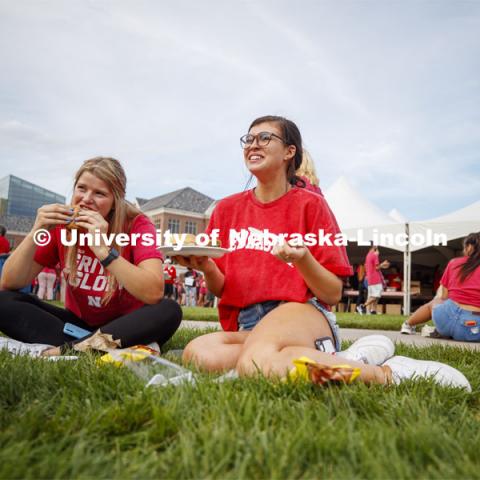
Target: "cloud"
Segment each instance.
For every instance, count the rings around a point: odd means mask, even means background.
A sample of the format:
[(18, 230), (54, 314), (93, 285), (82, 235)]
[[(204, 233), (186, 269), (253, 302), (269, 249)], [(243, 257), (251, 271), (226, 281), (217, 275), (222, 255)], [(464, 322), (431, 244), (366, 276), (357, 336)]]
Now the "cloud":
[(123, 162), (129, 178), (129, 196), (152, 197), (189, 184), (216, 199), (244, 188), (248, 178), (238, 141), (252, 119), (265, 113), (282, 114), (298, 122), (306, 144), (313, 155), (324, 189), (341, 174), (346, 175), (372, 200), (387, 210), (396, 207), (412, 219), (438, 215), (478, 199), (480, 136), (479, 106), (480, 6), (475, 3), (439, 1), (435, 5), (409, 0), (397, 3), (344, 1), (340, 3), (303, 0), (300, 7), (285, 0), (224, 2), (209, 0), (208, 5), (190, 0), (172, 3), (143, 0), (134, 4), (124, 1), (61, 2), (51, 0), (0, 3), (0, 159), (2, 171), (17, 175), (64, 194), (70, 189), (71, 178), (83, 159), (98, 155), (113, 155)]

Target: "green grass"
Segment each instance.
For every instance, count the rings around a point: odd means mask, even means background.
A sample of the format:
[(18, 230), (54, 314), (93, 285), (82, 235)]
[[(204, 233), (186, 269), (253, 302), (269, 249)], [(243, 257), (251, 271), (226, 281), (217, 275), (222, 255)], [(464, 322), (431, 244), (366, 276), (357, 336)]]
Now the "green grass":
[[(197, 387), (189, 386), (145, 389), (141, 381), (128, 370), (108, 365), (99, 366), (94, 355), (83, 355), (78, 362), (51, 362), (0, 354), (0, 478), (216, 478), (220, 479), (275, 478), (479, 478), (478, 453), (480, 424), (479, 393), (480, 358), (476, 352), (438, 346), (421, 349), (398, 346), (398, 353), (420, 358), (443, 360), (462, 370), (471, 381), (474, 394), (439, 387), (427, 381), (409, 382), (398, 387), (367, 387), (361, 384), (341, 387), (320, 388), (310, 385), (279, 384), (261, 379), (239, 380), (219, 385), (212, 383), (207, 375), (201, 376)], [(180, 330), (166, 349), (181, 348), (199, 332)]]
[[(347, 328), (373, 329), (388, 330), (399, 330), (406, 317), (399, 315), (366, 315), (362, 316), (355, 313), (337, 313), (337, 321), (340, 327)], [(183, 313), (183, 318), (187, 320), (200, 321), (218, 321), (218, 311), (214, 308), (192, 307), (182, 307)]]
[[(356, 313), (337, 313), (337, 321), (340, 327), (345, 328), (373, 329), (384, 330), (399, 330), (406, 317), (401, 315), (366, 315), (362, 316)], [(207, 321), (218, 322), (218, 310), (215, 308), (193, 307), (182, 307), (184, 320), (201, 321)], [(63, 307), (62, 302), (49, 302), (58, 306)]]

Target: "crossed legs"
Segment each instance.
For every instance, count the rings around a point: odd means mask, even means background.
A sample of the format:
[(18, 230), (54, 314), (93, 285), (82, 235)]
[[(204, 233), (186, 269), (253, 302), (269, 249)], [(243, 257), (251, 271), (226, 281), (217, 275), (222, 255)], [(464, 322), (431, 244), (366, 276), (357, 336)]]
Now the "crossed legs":
[(183, 359), (187, 363), (193, 363), (200, 368), (212, 372), (217, 372), (235, 368), (240, 375), (245, 376), (255, 375), (259, 372), (267, 376), (284, 377), (293, 366), (293, 360), (302, 356), (306, 356), (317, 362), (328, 365), (335, 365), (346, 363), (361, 368), (360, 378), (367, 383), (385, 383), (385, 371), (380, 367), (344, 360), (337, 356), (320, 352), (313, 347), (315, 339), (323, 337), (332, 337), (331, 329), (323, 314), (310, 304), (289, 302), (279, 306), (267, 314), (254, 328), (251, 332), (218, 332), (198, 337), (189, 343), (185, 349)]

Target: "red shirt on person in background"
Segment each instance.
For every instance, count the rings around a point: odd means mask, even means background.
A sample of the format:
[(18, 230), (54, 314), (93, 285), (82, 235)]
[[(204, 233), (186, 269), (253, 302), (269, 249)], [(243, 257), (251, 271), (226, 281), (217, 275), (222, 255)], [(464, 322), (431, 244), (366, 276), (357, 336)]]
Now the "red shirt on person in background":
[(164, 283), (174, 285), (175, 281), (177, 275), (176, 268), (172, 265), (165, 264), (164, 268), (164, 272), (167, 276), (164, 281)]
[(480, 267), (475, 269), (462, 283), (460, 280), (460, 268), (468, 259), (468, 257), (453, 258), (448, 264), (444, 273), (441, 279), (441, 284), (448, 289), (448, 298), (460, 304), (475, 306), (480, 308)]
[(379, 258), (379, 252), (372, 249), (368, 253), (365, 260), (365, 264), (366, 274), (368, 286), (376, 285), (378, 284), (382, 284), (382, 277), (381, 272), (376, 268), (380, 265)]
[(8, 254), (10, 251), (10, 244), (6, 237), (4, 236), (0, 236), (0, 254)]

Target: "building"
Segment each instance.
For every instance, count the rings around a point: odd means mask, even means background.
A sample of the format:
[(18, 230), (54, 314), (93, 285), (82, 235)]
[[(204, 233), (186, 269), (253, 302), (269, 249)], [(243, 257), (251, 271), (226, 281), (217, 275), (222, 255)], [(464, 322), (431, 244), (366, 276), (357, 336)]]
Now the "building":
[(56, 193), (17, 177), (12, 174), (0, 179), (0, 215), (15, 216), (22, 216), (35, 218), (38, 209), (43, 205), (57, 203), (65, 204), (65, 197)]
[(46, 204), (58, 203), (65, 204), (66, 198), (63, 196), (22, 179), (13, 175), (8, 175), (0, 180), (0, 224), (4, 225), (7, 229), (7, 236), (13, 248), (19, 243), (32, 228), (37, 212), (38, 208)]
[(208, 224), (208, 221), (215, 204), (215, 200), (189, 187), (186, 187), (148, 200), (140, 198), (135, 199), (137, 206), (147, 215), (151, 218), (156, 228), (162, 232), (169, 230), (172, 233), (186, 233), (197, 234), (203, 232)]

